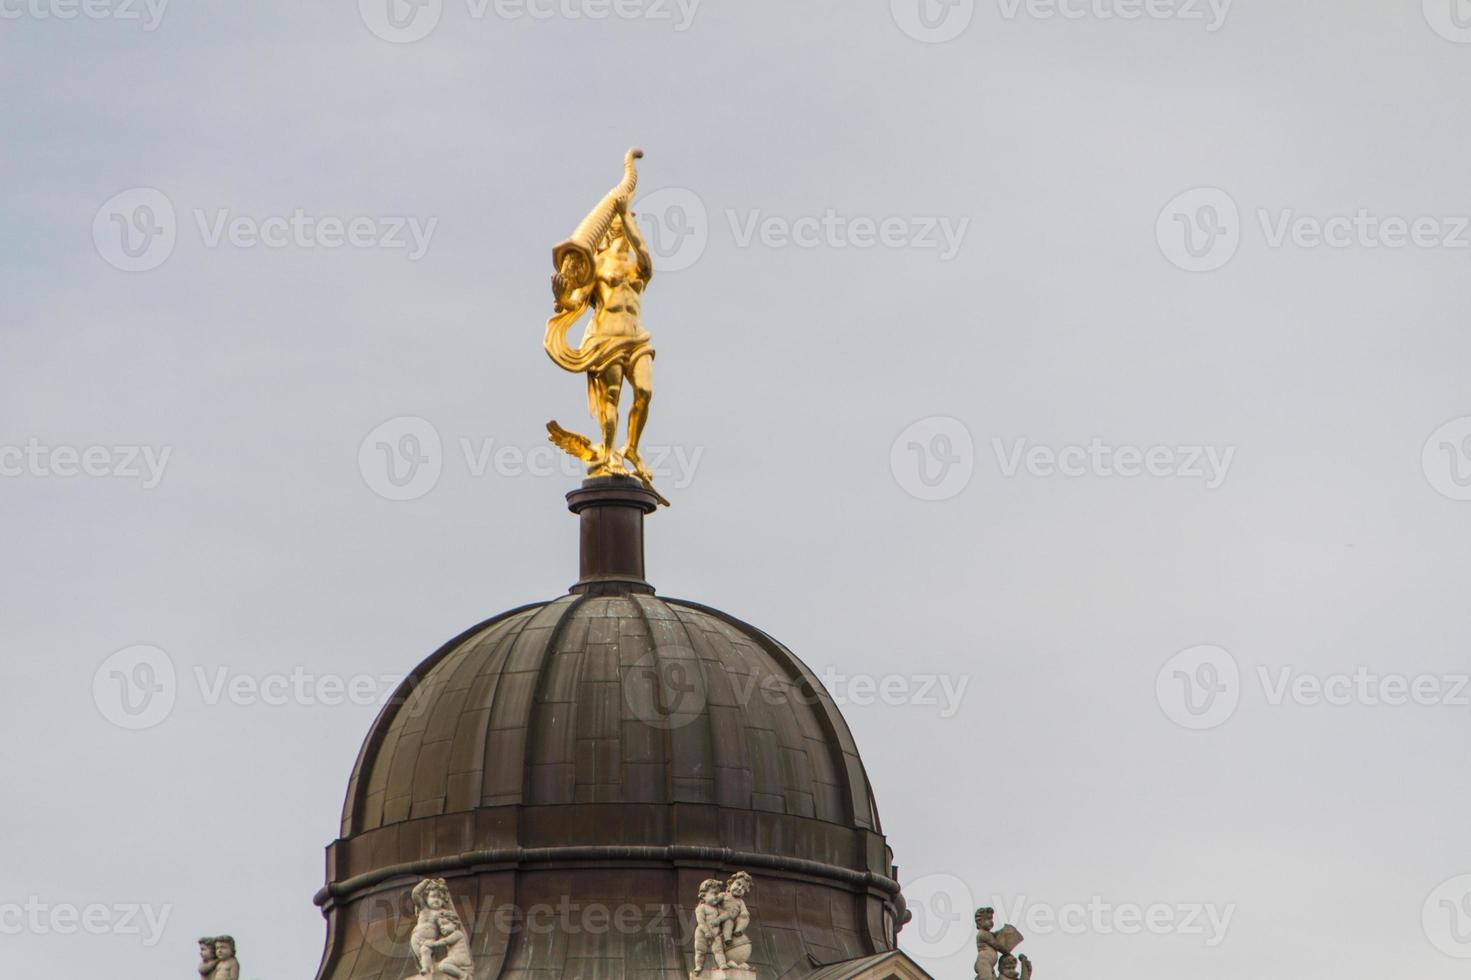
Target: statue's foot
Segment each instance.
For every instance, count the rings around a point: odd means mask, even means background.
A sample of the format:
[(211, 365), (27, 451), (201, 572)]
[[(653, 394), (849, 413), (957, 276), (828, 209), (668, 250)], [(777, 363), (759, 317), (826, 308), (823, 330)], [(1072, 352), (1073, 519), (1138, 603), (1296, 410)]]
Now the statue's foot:
[(635, 448), (627, 446), (619, 454), (631, 469), (634, 476), (647, 485), (652, 486), (654, 477), (644, 464), (639, 454)]
[(595, 477), (629, 475), (620, 455), (605, 446), (592, 446), (591, 455), (587, 461), (589, 475)]

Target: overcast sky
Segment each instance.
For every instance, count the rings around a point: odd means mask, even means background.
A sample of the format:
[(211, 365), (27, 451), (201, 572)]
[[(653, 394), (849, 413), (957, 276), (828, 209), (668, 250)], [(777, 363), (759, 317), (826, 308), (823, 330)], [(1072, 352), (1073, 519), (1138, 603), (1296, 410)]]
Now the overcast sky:
[(649, 444), (670, 508), (649, 521), (649, 575), (663, 593), (714, 604), (773, 633), (829, 681), (859, 741), (916, 918), (901, 941), (937, 978), (969, 977), (974, 905), (996, 904), (1046, 977), (1463, 977), (1471, 950), (1468, 597), (1471, 580), (1471, 127), (1471, 2), (1443, 0), (928, 0), (719, 0), (290, 2), (1, 0), (0, 494), (5, 522), (0, 689), (6, 804), (0, 817), (0, 958), (11, 976), (188, 976), (197, 935), (233, 931), (249, 980), (311, 976), (325, 931), (313, 904), (356, 750), (376, 710), (373, 697), (459, 630), (502, 609), (561, 594), (576, 575), (576, 526), (561, 497), (576, 482), (541, 445), (547, 418), (586, 431), (583, 385), (541, 353), (551, 249), (614, 181), (628, 145), (645, 147), (639, 216), (657, 254), (645, 315), (659, 353)]

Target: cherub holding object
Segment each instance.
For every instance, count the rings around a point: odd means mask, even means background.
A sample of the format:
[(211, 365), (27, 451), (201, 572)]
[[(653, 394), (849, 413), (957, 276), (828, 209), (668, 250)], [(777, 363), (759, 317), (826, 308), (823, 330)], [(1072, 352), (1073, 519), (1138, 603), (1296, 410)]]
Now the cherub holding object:
[(977, 958), (975, 964), (975, 972), (978, 980), (997, 980), (996, 968), (1001, 958), (1007, 956), (1024, 940), (1020, 932), (1010, 925), (997, 929), (995, 923), (995, 910), (990, 907), (982, 907), (975, 912), (975, 923), (977, 930)]

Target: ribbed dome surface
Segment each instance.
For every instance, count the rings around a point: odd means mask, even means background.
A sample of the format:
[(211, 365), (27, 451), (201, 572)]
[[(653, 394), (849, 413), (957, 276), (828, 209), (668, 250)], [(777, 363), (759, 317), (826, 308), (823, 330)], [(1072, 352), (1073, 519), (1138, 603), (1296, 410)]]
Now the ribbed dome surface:
[[(593, 478), (567, 496), (580, 521), (580, 578), (566, 597), (505, 612), (450, 641), (413, 671), (368, 731), (349, 785), (339, 838), (327, 848), (327, 885), (317, 894), (329, 931), (317, 980), (402, 980), (415, 975), (413, 886), (422, 878), (445, 878), (466, 929), (477, 980), (685, 980), (691, 968), (690, 912), (704, 880), (749, 873), (750, 962), (763, 980), (802, 980), (824, 965), (892, 950), (906, 911), (855, 743), (837, 708), (812, 672), (770, 636), (715, 609), (657, 596), (644, 576), (642, 522), (658, 498), (628, 478)], [(593, 928), (616, 910), (620, 928)]]
[(349, 788), (342, 829), (343, 838), (417, 818), (511, 804), (704, 803), (804, 817), (875, 831), (879, 828), (869, 786), (850, 733), (834, 703), (811, 672), (787, 650), (759, 630), (694, 604), (644, 595), (574, 596), (514, 611), (477, 627), (446, 645), (407, 681), (403, 703), (386, 709), (367, 738)]

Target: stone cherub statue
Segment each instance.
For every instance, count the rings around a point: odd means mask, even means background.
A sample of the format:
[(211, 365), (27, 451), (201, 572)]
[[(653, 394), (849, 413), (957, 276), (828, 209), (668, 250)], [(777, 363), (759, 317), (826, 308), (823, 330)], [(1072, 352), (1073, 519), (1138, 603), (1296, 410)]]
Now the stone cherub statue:
[[(1002, 969), (1000, 976), (1016, 980), (1015, 970), (1018, 959), (1011, 956), (1012, 951), (1022, 942), (1024, 937), (1014, 926), (1008, 925), (998, 930), (995, 926), (995, 910), (990, 907), (982, 907), (975, 912), (975, 921), (977, 932), (977, 958), (975, 964), (975, 972), (978, 980), (998, 980), (997, 968), (999, 963)], [(1023, 975), (1019, 980), (1029, 980), (1031, 973), (1031, 962), (1023, 955), (1019, 958)], [(1012, 973), (1006, 973), (1009, 960)]]
[[(553, 248), (554, 314), (547, 323), (543, 346), (553, 362), (566, 371), (586, 374), (589, 410), (600, 431), (597, 442), (563, 428), (554, 420), (547, 425), (552, 443), (587, 463), (589, 476), (634, 476), (652, 491), (652, 475), (639, 455), (639, 442), (647, 420), (652, 395), (654, 348), (642, 322), (642, 295), (653, 274), (652, 257), (629, 205), (637, 184), (635, 161), (644, 154), (635, 147), (625, 155), (623, 178), (583, 220), (569, 239)], [(615, 449), (621, 393), (625, 382), (633, 391), (627, 417), (627, 441), (621, 449)], [(567, 343), (567, 332), (591, 307), (593, 314), (578, 347)]]
[(218, 964), (216, 952), (216, 937), (203, 937), (198, 940), (200, 959), (201, 961), (197, 968), (200, 977), (206, 980), (212, 980), (212, 976)]
[(699, 900), (695, 912), (695, 925), (693, 941), (694, 951), (693, 969), (690, 974), (691, 980), (695, 980), (703, 971), (707, 956), (713, 957), (717, 971), (724, 972), (728, 964), (725, 953), (724, 936), (724, 927), (731, 915), (722, 908), (725, 896), (724, 885), (717, 879), (705, 879), (699, 887)]
[(752, 948), (752, 942), (746, 931), (750, 924), (750, 914), (744, 899), (754, 885), (751, 874), (739, 870), (728, 880), (721, 900), (722, 938), (727, 964), (726, 971), (728, 975), (741, 975), (754, 976), (754, 971), (748, 963)]
[(1032, 965), (1025, 953), (1014, 956), (1008, 954), (1002, 957), (1000, 964), (1000, 976), (1006, 980), (1030, 980), (1032, 973)]
[(468, 933), (454, 907), (447, 883), (444, 879), (424, 879), (412, 890), (411, 897), (417, 912), (416, 923), (410, 935), (410, 947), (419, 970), (416, 976), (432, 980), (447, 978), (454, 980), (474, 980), (474, 966), (470, 951)]
[[(236, 943), (232, 936), (220, 936), (214, 938), (215, 964), (208, 975), (211, 980), (240, 980), (240, 968), (236, 955)], [(204, 968), (201, 963), (201, 973)]]
[(717, 976), (732, 980), (754, 977), (755, 972), (748, 962), (752, 949), (752, 939), (746, 934), (750, 924), (750, 913), (745, 901), (755, 882), (748, 872), (738, 871), (724, 884), (717, 879), (707, 879), (701, 883), (695, 912), (694, 963), (690, 978), (697, 978), (703, 970), (708, 956), (714, 959)]

